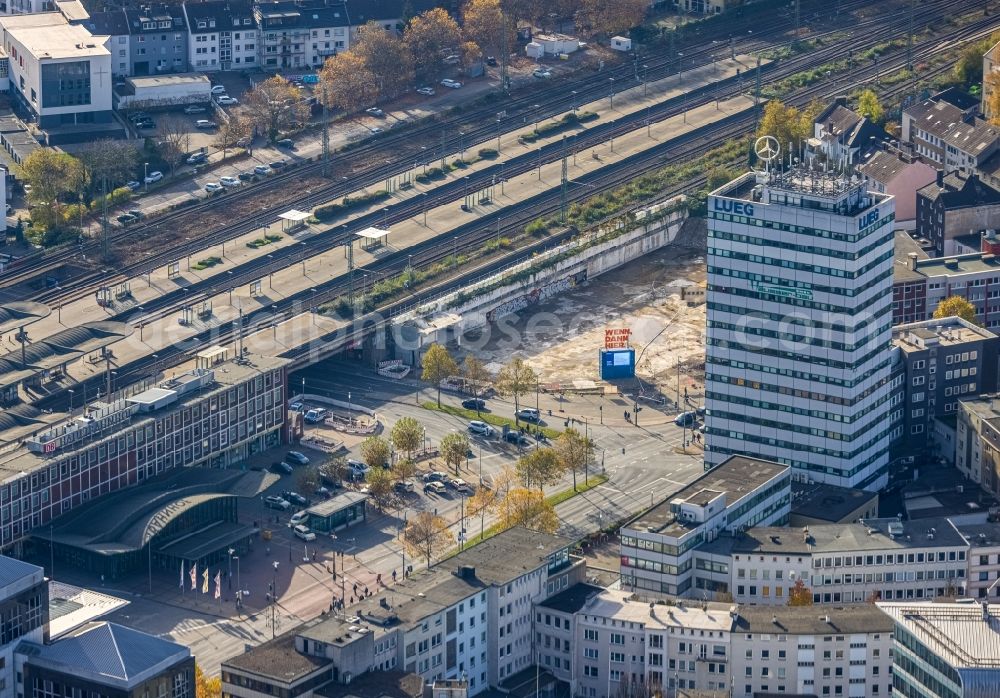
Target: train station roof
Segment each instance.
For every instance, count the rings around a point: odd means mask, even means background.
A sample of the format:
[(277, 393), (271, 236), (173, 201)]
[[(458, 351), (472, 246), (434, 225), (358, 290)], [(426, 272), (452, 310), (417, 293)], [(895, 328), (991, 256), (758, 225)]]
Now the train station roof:
[(131, 335), (134, 329), (126, 323), (107, 321), (96, 321), (82, 324), (76, 327), (71, 327), (39, 341), (30, 344), (23, 349), (18, 349), (0, 357), (0, 389), (10, 388), (39, 372), (54, 369), (79, 359), (90, 353), (106, 347)]
[(30, 301), (18, 301), (0, 304), (0, 335), (44, 319), (51, 314), (51, 308), (41, 303)]

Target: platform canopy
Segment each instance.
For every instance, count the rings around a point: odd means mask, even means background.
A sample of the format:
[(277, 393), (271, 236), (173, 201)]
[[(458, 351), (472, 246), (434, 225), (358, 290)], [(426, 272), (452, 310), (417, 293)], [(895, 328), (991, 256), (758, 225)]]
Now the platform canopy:
[(28, 325), (43, 319), (51, 314), (51, 309), (43, 304), (30, 301), (17, 301), (0, 305), (0, 335)]
[(294, 209), (292, 209), (279, 215), (279, 219), (291, 222), (298, 223), (304, 222), (310, 217), (310, 213), (301, 211)]
[(375, 227), (369, 227), (357, 232), (357, 237), (369, 240), (380, 240), (389, 234), (389, 231)]

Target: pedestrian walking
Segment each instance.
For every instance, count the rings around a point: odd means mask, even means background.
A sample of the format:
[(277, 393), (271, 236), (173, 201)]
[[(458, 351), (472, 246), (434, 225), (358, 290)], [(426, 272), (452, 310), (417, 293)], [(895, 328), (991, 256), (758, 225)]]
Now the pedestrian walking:
[(392, 577), (394, 584), (396, 581), (397, 577), (397, 573), (394, 569), (392, 572)]

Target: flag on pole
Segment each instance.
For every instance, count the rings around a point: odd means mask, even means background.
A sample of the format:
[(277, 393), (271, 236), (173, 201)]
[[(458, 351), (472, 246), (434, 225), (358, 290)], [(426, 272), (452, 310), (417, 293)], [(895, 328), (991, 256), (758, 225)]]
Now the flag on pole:
[(208, 593), (209, 589), (209, 571), (207, 567), (203, 572), (203, 577), (202, 592), (203, 594)]
[(215, 576), (214, 580), (215, 584), (214, 599), (221, 599), (221, 568)]
[(183, 592), (184, 587), (185, 577), (185, 565), (183, 559), (180, 570), (180, 588)]
[(191, 585), (191, 590), (197, 590), (197, 562), (194, 562), (189, 572), (190, 579)]

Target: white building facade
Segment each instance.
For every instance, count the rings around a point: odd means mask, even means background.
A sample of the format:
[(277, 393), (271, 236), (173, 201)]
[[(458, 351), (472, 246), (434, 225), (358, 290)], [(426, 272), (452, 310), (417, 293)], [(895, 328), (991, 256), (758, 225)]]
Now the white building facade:
[(713, 192), (709, 199), (706, 379), (706, 467), (714, 467), (732, 454), (744, 454), (791, 465), (802, 479), (867, 489), (883, 488), (888, 478), (890, 352), (887, 348), (891, 339), (894, 200), (891, 196), (869, 192), (864, 185), (836, 176), (795, 168), (786, 173), (748, 173)]

